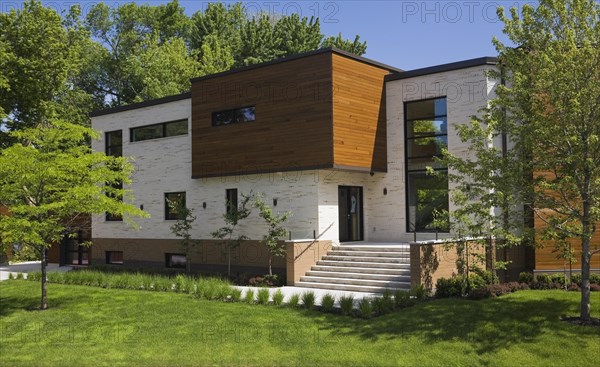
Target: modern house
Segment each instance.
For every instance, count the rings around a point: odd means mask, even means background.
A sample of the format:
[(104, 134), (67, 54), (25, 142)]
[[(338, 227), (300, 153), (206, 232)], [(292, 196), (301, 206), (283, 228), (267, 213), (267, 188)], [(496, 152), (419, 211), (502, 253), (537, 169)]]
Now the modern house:
[[(242, 195), (258, 193), (277, 211), (291, 211), (286, 259), (276, 259), (275, 270), (287, 275), (288, 284), (329, 288), (372, 291), (388, 287), (401, 289), (420, 282), (433, 281), (420, 262), (427, 255), (434, 259), (436, 276), (448, 276), (455, 268), (454, 255), (440, 248), (425, 250), (445, 235), (437, 233), (433, 221), (434, 209), (453, 209), (448, 197), (447, 169), (432, 160), (445, 146), (456, 155), (468, 154), (453, 125), (468, 122), (493, 96), (499, 82), (485, 74), (497, 64), (496, 58), (486, 57), (409, 71), (405, 71), (335, 49), (323, 49), (287, 58), (193, 79), (191, 92), (92, 113), (92, 127), (102, 132), (103, 140), (93, 142), (93, 149), (132, 158), (136, 169), (129, 189), (134, 193), (135, 203), (152, 217), (138, 220), (141, 229), (133, 229), (119, 217), (95, 216), (91, 224), (93, 244), (89, 256), (90, 263), (123, 266), (181, 267), (186, 261), (170, 228), (178, 214), (168, 202), (181, 199), (197, 216), (192, 235), (202, 243), (191, 256), (192, 267), (201, 271), (223, 271), (228, 259), (222, 243), (212, 239), (211, 233), (224, 225), (223, 214), (237, 205)], [(236, 272), (266, 273), (266, 249), (260, 242), (266, 229), (255, 212), (238, 229), (251, 239), (235, 249), (232, 263)], [(534, 268), (533, 258), (520, 248), (503, 255), (512, 260), (510, 278), (526, 267)], [(426, 166), (432, 166), (441, 174), (435, 177), (426, 174)]]

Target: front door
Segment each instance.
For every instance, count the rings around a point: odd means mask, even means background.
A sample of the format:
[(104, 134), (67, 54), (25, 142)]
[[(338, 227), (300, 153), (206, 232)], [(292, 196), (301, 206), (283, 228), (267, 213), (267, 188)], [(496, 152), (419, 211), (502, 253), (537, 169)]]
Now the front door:
[(344, 186), (339, 186), (338, 191), (339, 219), (339, 238), (340, 242), (357, 241), (363, 241), (363, 215), (362, 192), (362, 187)]

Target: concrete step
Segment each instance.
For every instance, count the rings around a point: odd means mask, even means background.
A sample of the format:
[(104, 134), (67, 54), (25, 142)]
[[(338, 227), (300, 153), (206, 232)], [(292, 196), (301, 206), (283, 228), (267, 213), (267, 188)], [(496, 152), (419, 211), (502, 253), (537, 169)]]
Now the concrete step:
[(388, 275), (392, 275), (403, 274), (410, 275), (410, 267), (406, 266), (402, 268), (384, 268), (366, 267), (344, 266), (315, 265), (311, 269), (311, 271), (336, 272), (345, 272), (354, 273), (373, 274)]
[(332, 249), (334, 251), (340, 250), (341, 251), (358, 251), (379, 252), (410, 252), (410, 245), (403, 245), (382, 247), (374, 246), (364, 246), (344, 245), (339, 246), (333, 246)]
[(403, 252), (381, 251), (355, 251), (335, 250), (332, 251), (328, 251), (327, 255), (334, 256), (341, 256), (364, 257), (377, 257), (398, 258), (410, 258), (410, 252)]
[(321, 283), (332, 284), (355, 285), (362, 286), (368, 286), (384, 288), (399, 288), (405, 285), (410, 285), (410, 282), (394, 281), (372, 280), (361, 279), (345, 278), (322, 277), (310, 276), (305, 276), (300, 278), (301, 282)]
[(394, 282), (410, 282), (410, 273), (406, 274), (371, 274), (365, 273), (343, 272), (323, 271), (311, 270), (306, 273), (306, 277), (317, 277), (340, 278), (351, 279), (372, 280)]
[(387, 289), (393, 291), (397, 289), (406, 290), (410, 290), (410, 284), (403, 285), (398, 288), (382, 288), (377, 286), (351, 285), (331, 283), (310, 282), (304, 281), (299, 282), (294, 285), (298, 287), (313, 288), (324, 289), (345, 291), (356, 292), (379, 293), (383, 293)]
[(338, 261), (355, 262), (361, 262), (384, 263), (408, 263), (410, 259), (409, 257), (401, 258), (372, 257), (366, 256), (346, 256), (330, 255), (322, 256), (322, 260)]
[(370, 268), (374, 268), (397, 269), (410, 269), (410, 264), (408, 261), (404, 262), (389, 263), (389, 262), (384, 263), (382, 262), (372, 262), (354, 261), (332, 260), (321, 260), (316, 262), (318, 266), (340, 266), (347, 267)]

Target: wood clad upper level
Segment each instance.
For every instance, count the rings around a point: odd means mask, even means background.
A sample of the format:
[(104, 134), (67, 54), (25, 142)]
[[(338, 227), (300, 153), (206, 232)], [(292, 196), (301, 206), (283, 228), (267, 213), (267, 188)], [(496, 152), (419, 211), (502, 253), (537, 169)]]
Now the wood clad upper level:
[[(195, 178), (322, 168), (334, 168), (365, 171), (386, 171), (386, 154), (384, 76), (398, 70), (330, 48), (268, 63), (199, 78), (192, 80), (192, 176)], [(253, 108), (251, 121), (235, 122), (235, 118), (215, 125), (215, 114), (220, 115), (243, 108)]]

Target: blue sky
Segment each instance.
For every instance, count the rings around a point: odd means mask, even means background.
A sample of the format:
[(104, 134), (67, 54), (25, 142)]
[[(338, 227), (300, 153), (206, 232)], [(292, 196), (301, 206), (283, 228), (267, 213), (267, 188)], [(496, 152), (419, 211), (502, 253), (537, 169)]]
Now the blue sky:
[[(347, 38), (353, 38), (355, 34), (359, 34), (362, 40), (366, 40), (368, 45), (366, 57), (407, 70), (484, 56), (494, 56), (496, 52), (491, 42), (494, 35), (503, 41), (507, 41), (502, 32), (502, 24), (496, 17), (496, 7), (501, 5), (508, 9), (513, 6), (521, 6), (527, 2), (514, 0), (505, 1), (435, 0), (335, 1), (296, 0), (292, 1), (263, 0), (244, 2), (250, 13), (264, 12), (289, 14), (295, 12), (307, 17), (316, 16), (320, 17), (322, 33), (335, 36), (339, 31)], [(48, 5), (60, 9), (68, 8), (70, 4), (78, 3), (82, 5), (83, 10), (100, 1), (43, 1)], [(191, 14), (200, 9), (205, 8), (210, 1), (194, 0), (180, 0), (180, 4), (186, 8), (186, 13)], [(0, 7), (2, 11), (19, 4), (22, 0), (0, 1)], [(136, 2), (156, 5), (167, 1), (151, 0)], [(107, 5), (114, 6), (125, 2), (117, 0), (106, 0)], [(536, 1), (526, 1), (535, 5)]]

